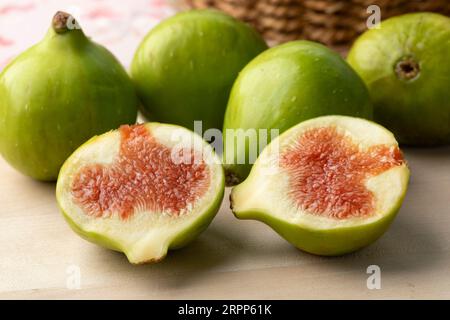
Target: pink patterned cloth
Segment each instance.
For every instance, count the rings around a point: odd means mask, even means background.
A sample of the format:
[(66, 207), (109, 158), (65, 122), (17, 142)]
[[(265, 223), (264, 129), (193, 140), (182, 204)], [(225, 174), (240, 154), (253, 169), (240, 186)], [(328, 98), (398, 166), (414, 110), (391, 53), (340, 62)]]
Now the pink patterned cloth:
[(175, 1), (165, 0), (61, 0), (0, 0), (0, 71), (17, 55), (43, 38), (49, 27), (52, 18), (56, 11), (61, 10), (71, 13), (79, 22), (85, 33), (95, 41), (105, 46), (128, 68), (135, 50), (145, 34), (161, 20), (174, 14), (176, 10)]

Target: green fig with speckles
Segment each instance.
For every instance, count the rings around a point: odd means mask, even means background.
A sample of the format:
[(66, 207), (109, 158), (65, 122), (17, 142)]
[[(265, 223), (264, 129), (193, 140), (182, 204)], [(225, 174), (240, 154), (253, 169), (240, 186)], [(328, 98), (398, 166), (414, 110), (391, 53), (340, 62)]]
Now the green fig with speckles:
[(216, 10), (193, 10), (180, 13), (164, 21), (150, 31), (140, 45), (135, 54), (131, 67), (131, 75), (142, 103), (142, 112), (149, 120), (175, 124), (194, 129), (194, 121), (202, 121), (202, 130), (214, 128), (219, 130), (222, 126), (225, 110), (232, 85), (242, 68), (252, 59), (268, 47), (260, 35), (248, 25)]
[(51, 27), (43, 40), (21, 54), (6, 67), (0, 75), (0, 153), (11, 165), (24, 174), (36, 179), (46, 181), (56, 180), (60, 168), (68, 156), (79, 146), (93, 136), (116, 128), (122, 124), (131, 124), (136, 121), (138, 104), (138, 99), (131, 80), (122, 66), (108, 50), (90, 40), (83, 32), (73, 17), (65, 12), (57, 12), (53, 18)]
[(374, 120), (385, 126), (393, 132), (400, 143), (408, 145), (425, 146), (450, 144), (450, 18), (439, 14), (431, 13), (414, 13), (395, 17), (382, 21), (379, 29), (371, 29), (360, 36), (349, 51), (348, 61), (366, 83), (372, 98), (374, 106)]

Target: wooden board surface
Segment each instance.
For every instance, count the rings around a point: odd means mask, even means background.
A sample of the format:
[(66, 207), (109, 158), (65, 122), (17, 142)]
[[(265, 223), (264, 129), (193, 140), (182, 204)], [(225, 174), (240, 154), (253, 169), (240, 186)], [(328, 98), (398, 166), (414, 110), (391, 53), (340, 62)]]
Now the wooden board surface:
[[(17, 173), (0, 158), (0, 298), (55, 298), (194, 299), (201, 298), (286, 299), (337, 298), (341, 299), (376, 298), (450, 298), (450, 147), (427, 149), (407, 149), (405, 153), (413, 173), (408, 193), (399, 215), (388, 232), (372, 246), (353, 254), (336, 258), (317, 257), (298, 251), (260, 222), (236, 220), (228, 208), (227, 192), (222, 208), (210, 227), (189, 247), (169, 254), (168, 258), (159, 264), (138, 266), (130, 265), (122, 254), (106, 250), (82, 240), (71, 231), (58, 211), (55, 201), (54, 184), (35, 182)], [(367, 289), (368, 265), (379, 265), (381, 272), (381, 289)], [(76, 279), (80, 279), (80, 289), (75, 289)]]

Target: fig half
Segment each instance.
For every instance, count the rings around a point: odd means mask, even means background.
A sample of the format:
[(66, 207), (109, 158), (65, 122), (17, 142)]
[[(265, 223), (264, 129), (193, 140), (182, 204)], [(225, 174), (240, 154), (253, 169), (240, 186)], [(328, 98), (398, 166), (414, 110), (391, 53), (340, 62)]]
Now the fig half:
[(320, 255), (339, 255), (351, 252), (370, 244), (385, 232), (399, 209), (406, 193), (409, 176), (409, 170), (393, 134), (384, 128), (370, 121), (346, 116), (324, 116), (300, 123), (273, 140), (263, 151), (255, 163), (248, 178), (241, 184), (233, 188), (231, 195), (231, 206), (234, 213), (239, 219), (255, 219), (266, 223), (292, 244), (305, 251)]
[(157, 123), (150, 123), (131, 126), (123, 126), (118, 129), (93, 138), (76, 150), (67, 160), (61, 169), (56, 188), (57, 200), (64, 216), (74, 231), (87, 240), (114, 250), (124, 252), (131, 263), (143, 263), (161, 260), (166, 254), (168, 250), (182, 247), (191, 241), (207, 227), (219, 209), (223, 197), (224, 187), (224, 175), (220, 160), (214, 153), (211, 147), (196, 134), (182, 127)]

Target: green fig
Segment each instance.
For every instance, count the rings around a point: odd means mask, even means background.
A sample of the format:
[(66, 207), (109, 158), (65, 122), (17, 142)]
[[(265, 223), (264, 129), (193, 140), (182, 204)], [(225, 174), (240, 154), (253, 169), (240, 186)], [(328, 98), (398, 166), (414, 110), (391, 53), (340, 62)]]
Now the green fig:
[(24, 174), (39, 180), (51, 181), (56, 179), (61, 166), (68, 156), (80, 145), (91, 137), (115, 128), (122, 124), (131, 124), (136, 121), (138, 104), (138, 99), (131, 80), (122, 66), (108, 50), (87, 38), (71, 15), (59, 11), (54, 17), (50, 29), (43, 40), (18, 56), (0, 73), (0, 153), (11, 165)]
[(348, 61), (367, 84), (374, 104), (374, 119), (392, 131), (400, 143), (411, 145), (420, 145), (424, 146), (450, 144), (450, 18), (445, 16), (433, 13), (414, 13), (391, 18), (381, 22), (380, 28), (368, 30), (358, 38), (349, 52)]
[(143, 104), (142, 111), (149, 119), (169, 123), (181, 125), (194, 130), (194, 120), (202, 121), (203, 130), (222, 127), (224, 113), (231, 87), (239, 72), (250, 60), (268, 47), (260, 35), (248, 25), (218, 11), (208, 10), (193, 10), (181, 13), (164, 21), (149, 32), (136, 51), (131, 67), (131, 75), (137, 88), (138, 94)]
[[(372, 118), (372, 107), (367, 89), (361, 79), (339, 55), (322, 45), (308, 41), (295, 41), (269, 49), (255, 58), (242, 70), (233, 86), (227, 108), (223, 127), (224, 137), (224, 161), (227, 178), (227, 184), (234, 185), (246, 178), (254, 161), (249, 153), (251, 146), (260, 146), (260, 152), (266, 141), (262, 141), (259, 133), (265, 131), (265, 138), (269, 143), (272, 138), (271, 130), (276, 129), (281, 133), (299, 122), (322, 115), (338, 114), (368, 118)], [(237, 134), (241, 129), (249, 134), (242, 140)], [(250, 134), (255, 134), (253, 139)]]
[(409, 176), (409, 170), (393, 134), (379, 125), (367, 120), (344, 116), (324, 116), (305, 121), (291, 128), (275, 139), (263, 150), (252, 168), (249, 176), (244, 182), (233, 188), (230, 197), (232, 210), (238, 219), (255, 219), (264, 222), (295, 246), (307, 252), (319, 255), (333, 256), (352, 252), (368, 245), (381, 236), (387, 229), (397, 214), (406, 193)]
[(116, 130), (94, 137), (79, 148), (67, 159), (60, 172), (56, 189), (57, 200), (64, 216), (74, 231), (87, 240), (105, 247), (125, 253), (129, 261), (134, 264), (159, 261), (165, 257), (169, 249), (176, 249), (184, 246), (197, 237), (209, 224), (217, 213), (223, 198), (224, 190), (224, 174), (220, 160), (214, 153), (211, 146), (198, 135), (183, 127), (158, 123), (148, 123), (131, 126), (122, 126)]

